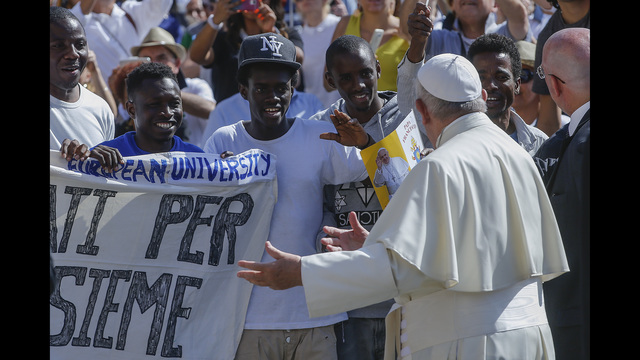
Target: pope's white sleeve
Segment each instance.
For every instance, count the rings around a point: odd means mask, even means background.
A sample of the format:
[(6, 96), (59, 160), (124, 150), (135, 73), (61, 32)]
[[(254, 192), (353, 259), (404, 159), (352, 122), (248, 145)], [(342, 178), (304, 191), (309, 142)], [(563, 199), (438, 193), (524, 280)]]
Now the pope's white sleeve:
[(377, 303), (394, 297), (398, 294), (386, 248), (381, 243), (376, 243), (356, 251), (331, 252), (302, 257), (301, 269), (302, 279), (310, 317), (314, 317), (338, 313)]

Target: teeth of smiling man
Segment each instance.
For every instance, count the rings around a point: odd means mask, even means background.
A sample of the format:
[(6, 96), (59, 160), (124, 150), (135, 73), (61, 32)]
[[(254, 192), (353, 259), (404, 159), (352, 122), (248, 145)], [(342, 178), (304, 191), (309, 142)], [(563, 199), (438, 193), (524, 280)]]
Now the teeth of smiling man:
[(166, 129), (170, 128), (172, 125), (172, 123), (156, 123), (156, 126)]

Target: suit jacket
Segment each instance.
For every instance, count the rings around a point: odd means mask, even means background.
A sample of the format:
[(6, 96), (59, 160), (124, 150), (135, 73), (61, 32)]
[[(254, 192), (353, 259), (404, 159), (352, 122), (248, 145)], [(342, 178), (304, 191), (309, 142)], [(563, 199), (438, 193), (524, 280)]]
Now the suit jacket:
[[(587, 359), (589, 355), (590, 325), (590, 187), (590, 109), (582, 118), (573, 136), (569, 137), (567, 131), (568, 124), (551, 137), (540, 149), (534, 158), (542, 174), (560, 230), (571, 272), (559, 277), (554, 281), (544, 284), (545, 299), (548, 318), (553, 335), (557, 358)], [(557, 162), (553, 161), (555, 151), (557, 155)], [(540, 164), (549, 166), (543, 169)]]

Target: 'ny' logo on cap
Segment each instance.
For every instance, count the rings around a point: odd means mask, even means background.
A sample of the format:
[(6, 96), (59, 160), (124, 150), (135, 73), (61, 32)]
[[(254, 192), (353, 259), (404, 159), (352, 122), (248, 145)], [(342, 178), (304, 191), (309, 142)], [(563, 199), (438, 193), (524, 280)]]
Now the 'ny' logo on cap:
[(279, 53), (280, 49), (283, 44), (283, 42), (277, 41), (275, 36), (270, 36), (268, 37), (272, 40), (267, 40), (267, 38), (261, 35), (263, 47), (259, 50), (264, 51), (272, 51), (272, 56), (281, 57), (283, 55)]

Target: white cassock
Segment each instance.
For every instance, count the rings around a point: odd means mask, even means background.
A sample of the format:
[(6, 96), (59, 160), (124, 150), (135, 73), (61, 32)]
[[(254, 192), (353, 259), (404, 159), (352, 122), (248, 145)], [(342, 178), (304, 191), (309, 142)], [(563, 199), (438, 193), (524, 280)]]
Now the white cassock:
[(385, 359), (392, 359), (396, 346), (399, 359), (554, 359), (553, 343), (544, 308), (542, 282), (552, 279), (569, 270), (556, 220), (542, 181), (530, 155), (482, 113), (473, 113), (459, 118), (445, 128), (437, 142), (437, 149), (414, 167), (377, 222), (360, 250), (318, 254), (302, 257), (302, 278), (310, 316), (317, 316), (355, 309), (394, 297), (397, 303), (387, 317), (387, 342)]
[(391, 157), (388, 165), (383, 163), (380, 169), (376, 169), (373, 181), (374, 185), (378, 187), (386, 184), (390, 199), (400, 186), (402, 182), (409, 172), (409, 165), (402, 157)]

